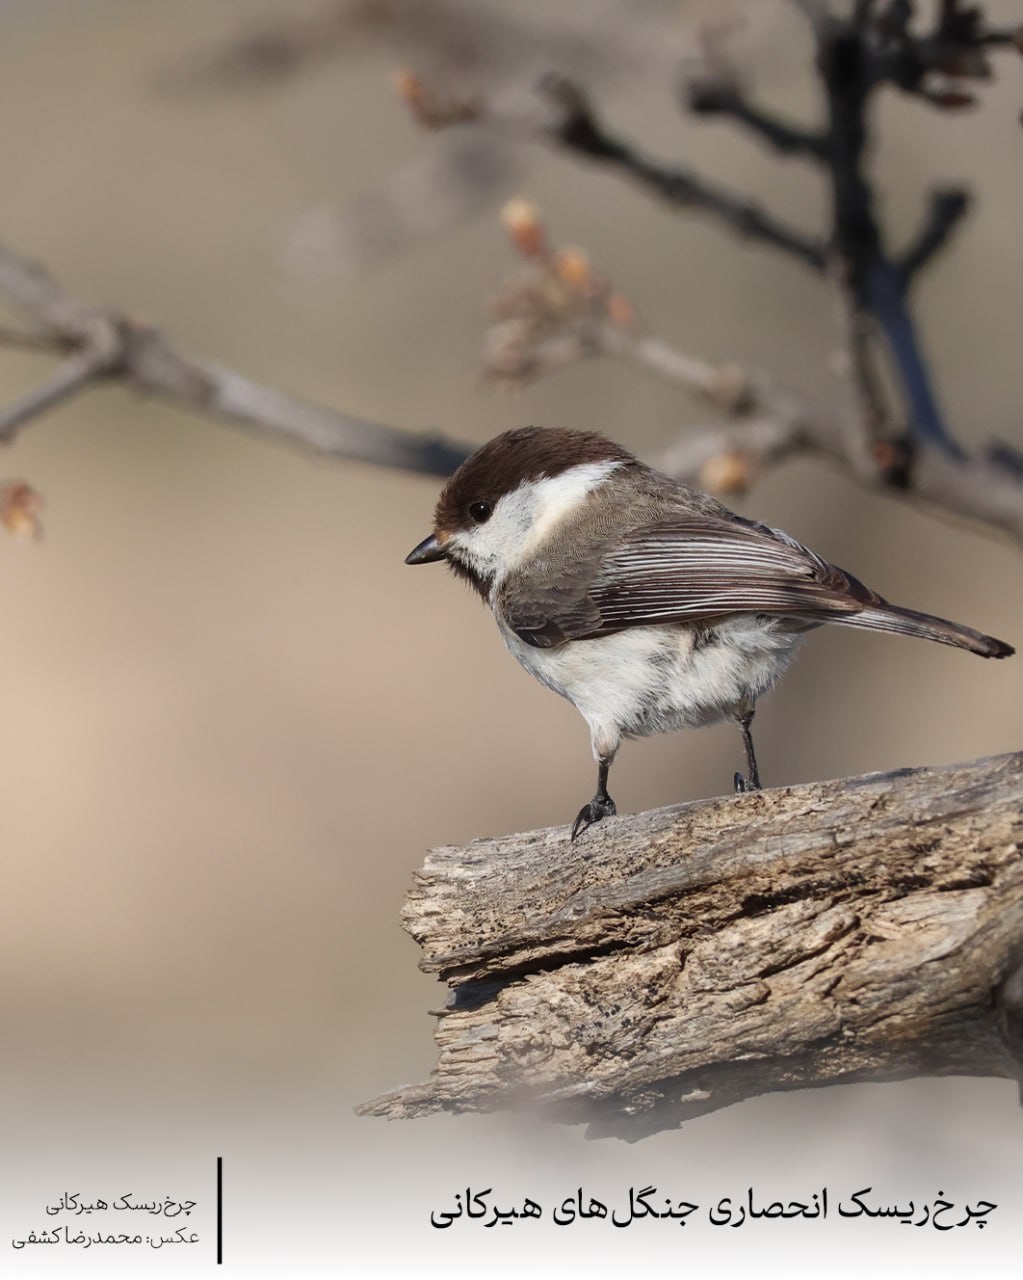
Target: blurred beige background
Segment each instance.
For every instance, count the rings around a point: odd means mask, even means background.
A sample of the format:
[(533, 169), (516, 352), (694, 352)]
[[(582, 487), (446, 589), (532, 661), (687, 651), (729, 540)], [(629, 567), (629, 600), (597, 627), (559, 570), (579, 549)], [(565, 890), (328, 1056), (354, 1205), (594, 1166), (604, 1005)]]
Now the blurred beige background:
[[(354, 1103), (431, 1069), (430, 1010), (444, 1000), (397, 923), (402, 897), (428, 846), (567, 821), (593, 787), (586, 728), (573, 710), (533, 683), (504, 653), (488, 614), (441, 571), (407, 571), (402, 557), (429, 529), (437, 482), (314, 458), (109, 387), (34, 423), (0, 459), (0, 476), (25, 478), (46, 497), (44, 541), (25, 547), (0, 538), (4, 590), (0, 941), (4, 1205), (0, 1241), (47, 1223), (41, 1208), (67, 1190), (189, 1196), (199, 1201), (200, 1258), (10, 1255), (4, 1274), (212, 1274), (212, 1158), (227, 1160), (227, 1261), (241, 1274), (331, 1275), (365, 1256), (387, 1271), (414, 1258), (419, 1275), (552, 1269), (570, 1255), (591, 1274), (713, 1265), (722, 1275), (814, 1268), (827, 1244), (831, 1274), (887, 1259), (945, 1270), (992, 1264), (1022, 1238), (1021, 1111), (1007, 1081), (929, 1081), (763, 1098), (630, 1148), (515, 1118), (447, 1118), (398, 1126), (353, 1118)], [(397, 56), (364, 42), (273, 88), (188, 94), (161, 89), (165, 68), (275, 8), (242, 0), (27, 0), (0, 5), (0, 237), (46, 264), (73, 293), (150, 317), (184, 348), (291, 391), (383, 421), (479, 441), (523, 422), (597, 427), (650, 457), (704, 413), (673, 392), (618, 366), (589, 364), (508, 398), (478, 375), (486, 302), (512, 263), (495, 212), (512, 190), (538, 200), (556, 240), (583, 244), (660, 335), (710, 356), (770, 368), (779, 378), (836, 401), (845, 393), (828, 369), (836, 337), (828, 291), (807, 273), (696, 218), (679, 217), (616, 179), (539, 148), (516, 151), (517, 178), (474, 217), (359, 274), (289, 246), (309, 209), (338, 210), (398, 167), (444, 143), (412, 125), (388, 84)], [(966, 230), (919, 287), (920, 316), (941, 394), (962, 439), (1021, 438), (1018, 418), (1023, 75), (1005, 58), (980, 110), (945, 119), (888, 96), (875, 161), (884, 212), (897, 237), (911, 233), (930, 184), (965, 180), (979, 195)], [(1023, 705), (1019, 668), (901, 639), (821, 633), (758, 716), (758, 749), (768, 785), (1018, 749)], [(741, 509), (785, 528), (895, 600), (1023, 640), (1018, 550), (860, 492), (830, 473), (804, 463), (767, 477)], [(426, 1218), (467, 1184), (557, 1199), (580, 1186), (612, 1197), (649, 1182), (704, 1202), (755, 1185), (774, 1195), (808, 1195), (827, 1180), (849, 1192), (871, 1184), (889, 1196), (988, 1198), (1001, 1204), (986, 1234), (904, 1232), (894, 1223), (763, 1226), (743, 1238), (661, 1225), (658, 1231), (431, 1232)], [(608, 80), (599, 97), (606, 118), (664, 157), (678, 156), (758, 197), (808, 230), (819, 227), (824, 197), (815, 176), (720, 126), (682, 120), (674, 107), (667, 37), (664, 70)], [(626, 744), (615, 768), (614, 794), (625, 812), (723, 792), (741, 759), (734, 729)], [(680, 4), (666, 28), (681, 48), (693, 16), (745, 10), (759, 95), (791, 114), (816, 111), (807, 36), (786, 3)], [(0, 396), (11, 399), (45, 375), (46, 361), (0, 349)], [(604, 4), (559, 0), (544, 12), (583, 30)]]

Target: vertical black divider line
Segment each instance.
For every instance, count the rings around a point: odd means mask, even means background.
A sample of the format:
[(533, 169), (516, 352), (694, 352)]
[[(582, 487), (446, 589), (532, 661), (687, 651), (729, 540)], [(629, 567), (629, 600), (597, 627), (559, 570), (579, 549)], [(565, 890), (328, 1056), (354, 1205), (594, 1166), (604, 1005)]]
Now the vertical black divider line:
[(216, 1160), (217, 1175), (216, 1180), (216, 1197), (217, 1265), (222, 1265), (223, 1261), (223, 1156), (218, 1156)]

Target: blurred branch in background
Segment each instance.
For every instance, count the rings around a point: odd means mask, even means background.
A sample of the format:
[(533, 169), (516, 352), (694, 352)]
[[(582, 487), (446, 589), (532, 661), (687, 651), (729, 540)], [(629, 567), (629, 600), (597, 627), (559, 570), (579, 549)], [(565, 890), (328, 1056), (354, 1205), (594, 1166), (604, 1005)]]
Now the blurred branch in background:
[(751, 200), (721, 188), (686, 168), (665, 166), (646, 157), (631, 145), (607, 131), (599, 121), (589, 101), (579, 86), (561, 75), (545, 77), (539, 88), (557, 110), (557, 118), (545, 131), (551, 140), (571, 151), (594, 161), (611, 166), (671, 205), (708, 214), (737, 234), (779, 250), (817, 271), (822, 271), (827, 263), (824, 245), (786, 226)]
[(417, 433), (373, 422), (290, 396), (218, 365), (180, 354), (153, 325), (108, 307), (95, 307), (68, 296), (44, 267), (27, 260), (0, 243), (0, 292), (36, 326), (30, 332), (0, 329), (0, 345), (51, 351), (62, 359), (38, 387), (0, 410), (0, 442), (9, 443), (30, 420), (103, 380), (118, 379), (134, 391), (159, 397), (195, 411), (209, 414), (327, 455), (445, 477), (471, 450), (435, 434)]
[(494, 305), (495, 320), (487, 336), (484, 363), (489, 378), (518, 386), (586, 358), (610, 356), (667, 382), (726, 415), (722, 423), (682, 434), (657, 463), (671, 474), (724, 497), (745, 492), (765, 468), (797, 455), (818, 456), (865, 486), (914, 501), (942, 515), (965, 518), (1023, 541), (1023, 472), (998, 456), (996, 447), (975, 455), (952, 453), (926, 439), (915, 446), (912, 467), (894, 484), (890, 468), (876, 465), (877, 450), (870, 456), (861, 447), (854, 417), (828, 408), (762, 373), (714, 363), (643, 332), (633, 308), (591, 265), (583, 249), (551, 247), (535, 207), (517, 200), (506, 207), (505, 220), (512, 241), (525, 263), (505, 284)]
[[(888, 251), (865, 161), (870, 139), (869, 109), (876, 90), (890, 84), (942, 110), (959, 110), (975, 101), (962, 85), (990, 77), (989, 49), (1011, 46), (1014, 33), (987, 28), (981, 9), (946, 0), (935, 7), (931, 28), (915, 29), (916, 6), (905, 0), (885, 4), (863, 0), (844, 13), (825, 3), (800, 5), (812, 22), (817, 49), (816, 68), (827, 108), (824, 126), (812, 130), (777, 118), (753, 103), (728, 52), (727, 29), (705, 29), (702, 62), (690, 75), (683, 100), (692, 113), (732, 119), (778, 151), (799, 156), (821, 169), (831, 189), (831, 226), (821, 240), (788, 226), (746, 197), (712, 184), (690, 169), (660, 164), (606, 128), (581, 87), (561, 74), (544, 77), (533, 109), (509, 111), (496, 101), (437, 90), (410, 71), (398, 81), (400, 91), (419, 122), (435, 129), (471, 121), (490, 125), (499, 134), (538, 138), (588, 160), (609, 166), (680, 210), (699, 210), (731, 231), (791, 257), (834, 281), (842, 320), (843, 360), (852, 388), (853, 412), (831, 413), (765, 376), (721, 369), (637, 331), (596, 275), (573, 267), (573, 255), (548, 251), (541, 228), (512, 233), (521, 252), (534, 260), (533, 274), (505, 291), (488, 345), (487, 366), (492, 376), (523, 382), (589, 355), (615, 355), (728, 411), (733, 423), (686, 439), (670, 452), (668, 467), (677, 475), (724, 493), (745, 489), (757, 468), (797, 453), (818, 453), (870, 487), (911, 497), (943, 514), (965, 517), (1023, 540), (1023, 455), (1000, 440), (969, 456), (945, 422), (909, 303), (911, 285), (951, 239), (968, 209), (967, 192), (953, 187), (934, 192), (915, 237), (898, 257)], [(734, 425), (740, 419), (758, 424), (746, 441)], [(889, 403), (888, 381), (895, 382), (898, 404)]]
[[(817, 455), (866, 485), (1023, 540), (1023, 455), (1000, 441), (969, 455), (946, 425), (919, 342), (909, 302), (910, 287), (950, 240), (968, 208), (967, 193), (955, 187), (935, 192), (909, 245), (894, 257), (886, 248), (864, 159), (869, 142), (868, 107), (878, 88), (889, 84), (942, 110), (959, 110), (974, 99), (962, 86), (990, 77), (989, 50), (1010, 45), (1014, 33), (987, 28), (981, 10), (948, 0), (934, 6), (932, 26), (915, 29), (916, 6), (907, 0), (860, 0), (843, 16), (825, 2), (800, 4), (812, 23), (827, 117), (819, 129), (783, 121), (754, 103), (731, 54), (728, 24), (707, 25), (691, 39), (699, 54), (684, 85), (683, 102), (695, 116), (729, 118), (778, 151), (798, 156), (820, 169), (832, 188), (831, 227), (821, 239), (787, 226), (758, 205), (683, 168), (663, 166), (606, 129), (580, 85), (561, 72), (543, 77), (539, 92), (522, 98), (502, 91), (542, 58), (596, 76), (664, 63), (664, 6), (654, 3), (637, 25), (628, 6), (612, 2), (583, 38), (537, 18), (438, 0), (417, 6), (390, 0), (348, 0), (307, 17), (283, 19), (198, 61), (177, 85), (210, 87), (275, 79), (322, 58), (351, 53), (351, 40), (385, 40), (432, 68), (443, 89), (412, 69), (398, 75), (397, 89), (420, 123), (432, 129), (472, 125), (457, 165), (401, 170), (365, 203), (349, 241), (357, 257), (383, 256), (408, 237), (439, 228), (511, 171), (499, 143), (510, 137), (538, 138), (586, 159), (608, 165), (682, 211), (699, 210), (734, 232), (779, 251), (834, 281), (840, 302), (844, 359), (854, 394), (852, 410), (834, 411), (760, 373), (714, 364), (641, 331), (633, 308), (593, 270), (581, 250), (551, 250), (535, 211), (521, 201), (509, 206), (510, 232), (528, 267), (503, 290), (487, 344), (486, 367), (490, 377), (520, 384), (589, 356), (610, 355), (678, 387), (724, 413), (725, 422), (681, 436), (661, 464), (674, 474), (723, 495), (744, 491), (764, 467), (799, 454)], [(468, 454), (468, 446), (371, 422), (293, 398), (228, 370), (176, 352), (155, 327), (111, 309), (88, 306), (67, 296), (47, 272), (0, 247), (0, 290), (34, 322), (32, 332), (0, 330), (0, 344), (58, 353), (62, 360), (37, 388), (0, 411), (0, 440), (9, 441), (25, 423), (103, 379), (119, 378), (135, 388), (341, 457), (444, 476)], [(412, 223), (381, 216), (392, 206), (416, 211)], [(890, 404), (889, 382), (899, 387), (901, 405)]]

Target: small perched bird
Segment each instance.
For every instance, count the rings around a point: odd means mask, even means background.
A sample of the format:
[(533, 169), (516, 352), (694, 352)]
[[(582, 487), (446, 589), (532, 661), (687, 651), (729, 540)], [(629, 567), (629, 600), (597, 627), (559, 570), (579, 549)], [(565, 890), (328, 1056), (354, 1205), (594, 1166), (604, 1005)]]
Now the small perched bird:
[(1007, 658), (1014, 648), (966, 626), (890, 604), (846, 572), (823, 560), (787, 534), (734, 514), (715, 499), (643, 464), (623, 448), (596, 433), (528, 427), (503, 433), (476, 451), (449, 479), (436, 506), (434, 531), (405, 558), (412, 565), (444, 560), (488, 602), (507, 647), (529, 673), (574, 704), (589, 726), (598, 772), (597, 791), (576, 817), (571, 838), (617, 810), (607, 790), (608, 771), (622, 740), (734, 719), (743, 734), (747, 773), (734, 775), (736, 792), (761, 788), (750, 728), (757, 700), (783, 674), (806, 631), (827, 622), (922, 637), (991, 658)]

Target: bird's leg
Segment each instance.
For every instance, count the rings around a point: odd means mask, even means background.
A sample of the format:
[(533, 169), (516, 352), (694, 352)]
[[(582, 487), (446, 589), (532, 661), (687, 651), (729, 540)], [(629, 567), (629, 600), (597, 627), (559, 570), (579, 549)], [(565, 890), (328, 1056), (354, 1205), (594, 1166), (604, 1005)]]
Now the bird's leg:
[(607, 781), (613, 755), (598, 757), (598, 783), (596, 792), (592, 800), (581, 809), (572, 827), (571, 834), (572, 840), (588, 828), (606, 817), (616, 815), (616, 805), (607, 792)]
[(742, 732), (746, 759), (747, 773), (745, 777), (740, 773), (734, 773), (734, 789), (736, 794), (760, 790), (761, 786), (756, 758), (751, 733), (751, 726), (755, 710), (751, 708), (736, 715), (736, 720)]

